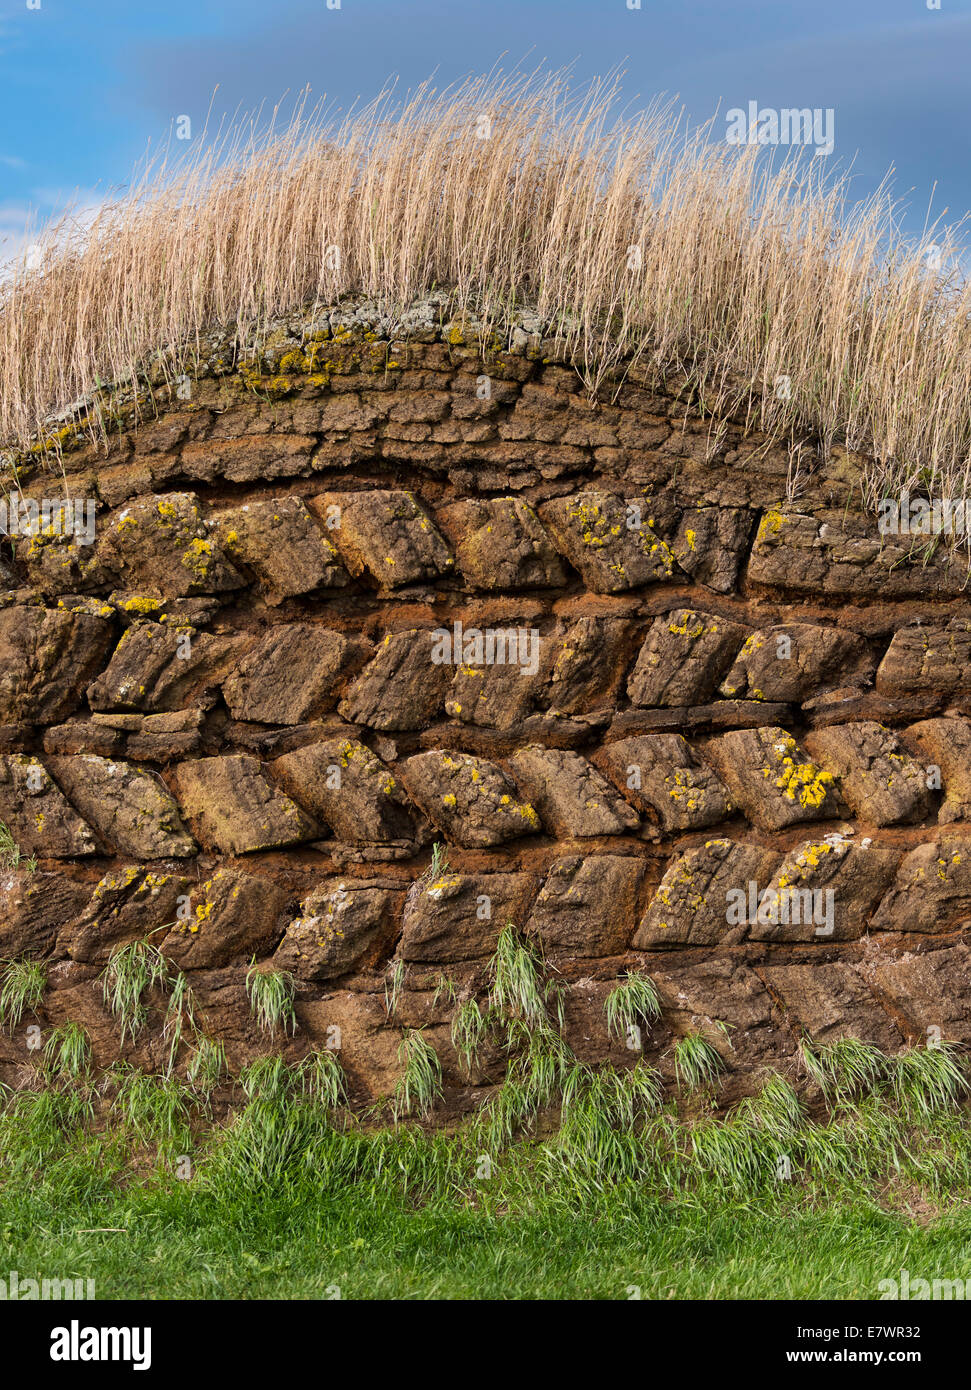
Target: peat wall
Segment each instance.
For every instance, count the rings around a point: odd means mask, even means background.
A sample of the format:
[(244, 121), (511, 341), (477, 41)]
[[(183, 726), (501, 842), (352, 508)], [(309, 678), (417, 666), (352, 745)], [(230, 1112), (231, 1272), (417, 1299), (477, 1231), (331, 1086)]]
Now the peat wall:
[[(156, 417), (136, 427), (122, 409), (101, 448), (67, 425), (20, 468), (23, 497), (88, 503), (95, 528), (85, 539), (43, 513), (32, 535), (11, 519), (0, 620), (0, 813), (23, 857), (0, 876), (0, 958), (43, 957), (49, 977), (42, 1007), (0, 1040), (0, 1077), (20, 1085), (34, 1061), (26, 1030), (76, 1020), (88, 1030), (99, 1066), (122, 1056), (156, 1067), (169, 1055), (161, 995), (138, 1036), (125, 1042), (102, 997), (101, 973), (116, 946), (148, 936), (188, 978), (200, 1027), (224, 1041), (234, 1068), (260, 1051), (337, 1045), (355, 1098), (390, 1092), (403, 1028), (422, 1028), (441, 1059), (449, 1106), (463, 1108), (501, 1078), (506, 1059), (495, 1049), (467, 1076), (449, 1039), (456, 1002), (488, 990), (488, 961), (506, 921), (538, 940), (564, 991), (566, 1039), (582, 1059), (628, 1065), (637, 1054), (607, 1033), (602, 1003), (626, 969), (651, 975), (664, 1011), (642, 1042), (647, 1059), (669, 1071), (672, 1039), (699, 1029), (724, 1053), (731, 1094), (749, 1089), (763, 1064), (783, 1065), (804, 1032), (824, 1042), (850, 1032), (892, 1051), (909, 1041), (971, 1038), (971, 680), (967, 565), (881, 535), (860, 504), (860, 461), (842, 450), (773, 447), (737, 419), (711, 420), (689, 388), (632, 371), (595, 402), (534, 326), (482, 349), (458, 326), (420, 321), (396, 341), (366, 317), (319, 316), (309, 325), (283, 325), (258, 356), (238, 363), (216, 341), (192, 378), (155, 393)], [(292, 1038), (262, 1036), (251, 1014), (244, 983), (251, 958), (295, 976), (298, 1029)], [(447, 865), (429, 873), (432, 844), (447, 845)]]

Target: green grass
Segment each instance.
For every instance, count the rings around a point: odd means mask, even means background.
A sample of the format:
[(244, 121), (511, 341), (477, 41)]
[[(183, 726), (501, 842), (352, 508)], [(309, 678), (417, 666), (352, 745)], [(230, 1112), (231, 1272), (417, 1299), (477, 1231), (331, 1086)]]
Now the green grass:
[(295, 980), (290, 972), (260, 968), (253, 962), (246, 975), (246, 989), (252, 1013), (262, 1031), (272, 1038), (279, 1026), (285, 1032), (294, 1033), (297, 1025), (294, 1006)]
[(605, 1000), (604, 1008), (609, 1034), (631, 1045), (637, 1051), (641, 1042), (641, 1028), (648, 1032), (654, 1021), (660, 1017), (661, 1007), (656, 988), (650, 978), (628, 971), (623, 981), (612, 990)]
[(347, 1102), (347, 1094), (343, 1069), (335, 1052), (325, 1050), (310, 1053), (301, 1064), (301, 1074), (303, 1082), (310, 1095), (329, 1107), (335, 1108)]
[(390, 1021), (395, 1016), (405, 977), (405, 962), (399, 958), (395, 958), (389, 964), (384, 996), (386, 1014)]
[(73, 1082), (85, 1077), (90, 1068), (90, 1044), (84, 1028), (72, 1020), (53, 1029), (48, 1036), (42, 1055), (42, 1065), (45, 1076), (51, 1081)]
[(36, 1012), (42, 1000), (47, 985), (47, 971), (44, 963), (24, 957), (0, 963), (0, 1024), (12, 1033), (19, 1024), (25, 1012)]
[(0, 820), (0, 870), (14, 870), (22, 867), (31, 873), (37, 869), (37, 858), (33, 855), (25, 859), (19, 846), (12, 833), (5, 823)]
[(477, 1065), (481, 1049), (488, 1033), (488, 1021), (475, 998), (470, 997), (457, 1006), (452, 1016), (450, 1031), (451, 1042), (467, 1075)]
[(715, 1046), (700, 1033), (690, 1032), (675, 1043), (673, 1051), (676, 1075), (680, 1086), (688, 1093), (707, 1087), (713, 1087), (720, 1073), (724, 1068), (724, 1062)]
[(879, 1281), (904, 1269), (966, 1276), (971, 1270), (971, 1212), (960, 1208), (928, 1226), (864, 1200), (846, 1206), (808, 1211), (790, 1195), (757, 1206), (683, 1201), (664, 1207), (648, 1197), (570, 1214), (554, 1205), (501, 1213), (487, 1207), (414, 1207), (399, 1196), (305, 1188), (221, 1197), (173, 1179), (122, 1191), (86, 1171), (67, 1192), (48, 1182), (12, 1199), (0, 1193), (0, 1257), (22, 1274), (51, 1269), (95, 1278), (98, 1297), (320, 1299), (339, 1293), (345, 1299), (627, 1299), (632, 1285), (644, 1299), (698, 1299), (873, 1298)]
[(449, 873), (449, 853), (448, 846), (441, 842), (435, 842), (432, 846), (430, 861), (417, 880), (418, 890), (423, 892), (433, 883)]
[(167, 1073), (170, 1078), (174, 1070), (179, 1051), (187, 1030), (192, 1037), (197, 1038), (198, 1032), (195, 1016), (195, 1003), (192, 991), (185, 975), (181, 971), (177, 971), (168, 979), (171, 991), (168, 1001), (163, 1026), (163, 1035), (169, 1044)]
[[(885, 1165), (848, 1165), (837, 1175), (782, 1182), (756, 1164), (738, 1181), (713, 1176), (686, 1148), (680, 1164), (654, 1163), (650, 1181), (604, 1180), (599, 1188), (577, 1187), (570, 1177), (583, 1137), (599, 1131), (603, 1109), (618, 1106), (617, 1078), (600, 1072), (600, 1101), (588, 1089), (553, 1142), (510, 1145), (483, 1175), (476, 1136), (427, 1135), (410, 1127), (366, 1133), (335, 1120), (327, 1097), (315, 1093), (316, 1060), (294, 1069), (271, 1057), (252, 1065), (241, 1079), (241, 1108), (226, 1128), (187, 1136), (192, 1094), (170, 1079), (141, 1079), (131, 1071), (116, 1077), (110, 1127), (92, 1123), (92, 1100), (75, 1089), (22, 1093), (9, 1101), (0, 1131), (0, 1262), (22, 1274), (49, 1270), (95, 1280), (99, 1298), (288, 1298), (453, 1299), (697, 1299), (874, 1298), (880, 1281), (901, 1270), (957, 1278), (971, 1274), (971, 1167), (968, 1137), (938, 1115), (924, 1137), (940, 1181), (950, 1169), (952, 1192), (920, 1193), (906, 1164), (892, 1182), (874, 1175)], [(771, 1081), (762, 1096), (735, 1116), (735, 1153), (743, 1152), (743, 1132), (789, 1138), (805, 1121), (790, 1089)], [(154, 1165), (138, 1174), (131, 1164), (152, 1133), (161, 1141)], [(853, 1151), (874, 1161), (887, 1135), (871, 1114), (872, 1142)], [(678, 1123), (654, 1111), (653, 1136), (678, 1137)], [(562, 1171), (543, 1163), (562, 1146), (569, 1160)], [(883, 1118), (900, 1137), (899, 1123), (888, 1108)]]
[(838, 1104), (857, 1097), (878, 1085), (885, 1074), (887, 1059), (876, 1046), (848, 1037), (836, 1041), (827, 1048), (815, 1049), (805, 1042), (801, 1047), (801, 1058), (807, 1072), (820, 1087), (827, 1101)]
[(441, 1094), (441, 1064), (433, 1048), (419, 1030), (410, 1029), (405, 1031), (398, 1053), (398, 1061), (404, 1067), (395, 1089), (393, 1110), (396, 1120), (404, 1116), (417, 1116), (424, 1119), (430, 1114)]
[[(506, 1080), (472, 1116), (445, 1131), (403, 1121), (406, 1114), (433, 1116), (441, 1096), (437, 1058), (421, 1031), (406, 1030), (390, 1127), (385, 1104), (357, 1117), (349, 1108), (339, 1056), (321, 1050), (290, 1066), (279, 1056), (262, 1056), (229, 1082), (220, 1048), (198, 1033), (185, 1075), (150, 1076), (123, 1064), (95, 1078), (84, 1031), (68, 1024), (50, 1038), (32, 1088), (2, 1094), (0, 1121), (0, 1266), (95, 1279), (99, 1297), (234, 1298), (440, 1298), (684, 1298), (874, 1298), (880, 1282), (906, 1268), (917, 1277), (967, 1278), (971, 1273), (971, 1138), (968, 1065), (953, 1045), (908, 1049), (892, 1057), (843, 1043), (805, 1048), (791, 1075), (767, 1073), (756, 1093), (716, 1110), (717, 1074), (706, 1073), (695, 1042), (674, 1059), (680, 1082), (667, 1097), (661, 1075), (641, 1059), (628, 1068), (592, 1067), (570, 1051), (550, 1017), (521, 1008), (538, 995), (529, 990), (507, 994), (506, 1036), (512, 1050)], [(528, 978), (520, 956), (506, 979)]]
[(194, 1095), (191, 1087), (172, 1076), (158, 1078), (131, 1067), (119, 1065), (112, 1080), (118, 1079), (115, 1102), (120, 1120), (136, 1142), (144, 1146), (156, 1145), (160, 1157), (183, 1152), (192, 1145), (190, 1126)]
[(523, 939), (514, 924), (508, 923), (499, 931), (496, 950), (490, 962), (490, 970), (493, 983), (489, 1001), (490, 1009), (497, 1014), (507, 1014), (520, 1019), (531, 1027), (546, 1018), (545, 990), (541, 974), (541, 961), (532, 944)]
[(102, 977), (103, 1001), (120, 1023), (122, 1044), (127, 1034), (133, 1041), (148, 1019), (148, 1009), (145, 996), (152, 989), (171, 989), (176, 982), (168, 962), (157, 947), (147, 940), (135, 940), (114, 949)]
[(187, 1079), (191, 1085), (203, 1094), (208, 1095), (228, 1071), (228, 1067), (224, 1043), (201, 1033), (197, 1033), (195, 1045), (187, 1064)]

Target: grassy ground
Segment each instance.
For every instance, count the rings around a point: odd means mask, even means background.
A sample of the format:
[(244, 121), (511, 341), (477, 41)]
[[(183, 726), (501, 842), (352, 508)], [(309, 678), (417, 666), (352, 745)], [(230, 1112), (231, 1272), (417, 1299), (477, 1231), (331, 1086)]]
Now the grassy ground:
[(907, 1268), (913, 1277), (971, 1277), (971, 1207), (961, 1202), (930, 1220), (887, 1209), (861, 1193), (808, 1208), (802, 1192), (763, 1193), (742, 1202), (708, 1194), (661, 1203), (646, 1192), (570, 1207), (553, 1197), (519, 1210), (497, 1210), (489, 1204), (415, 1203), (390, 1193), (379, 1199), (365, 1190), (332, 1191), (308, 1178), (301, 1186), (272, 1193), (215, 1194), (178, 1181), (141, 1183), (123, 1191), (87, 1164), (39, 1185), (9, 1186), (0, 1198), (1, 1268), (18, 1270), (21, 1277), (94, 1278), (98, 1298), (279, 1299), (370, 1299), (626, 1299), (638, 1288), (642, 1299), (866, 1299), (879, 1297), (878, 1282)]
[[(757, 1092), (726, 1108), (718, 1103), (722, 1058), (701, 1034), (687, 1034), (673, 1048), (673, 1087), (641, 1059), (628, 1069), (592, 1068), (573, 1055), (557, 1027), (558, 1003), (525, 945), (502, 933), (488, 1012), (458, 1011), (455, 1038), (471, 1058), (486, 1027), (505, 1033), (511, 1059), (505, 1079), (475, 1116), (448, 1133), (433, 1124), (442, 1096), (439, 1060), (421, 1033), (406, 1030), (395, 1092), (364, 1115), (351, 1113), (338, 1055), (313, 1051), (293, 1067), (273, 1055), (256, 1060), (231, 1081), (220, 1047), (198, 1033), (182, 1068), (173, 1031), (169, 1075), (148, 1075), (126, 1064), (95, 1075), (84, 1030), (70, 1023), (51, 1033), (29, 1084), (0, 1098), (0, 1276), (15, 1268), (22, 1279), (94, 1279), (99, 1298), (329, 1298), (871, 1299), (904, 1268), (915, 1280), (971, 1278), (971, 1068), (955, 1044), (908, 1048), (892, 1056), (854, 1038), (803, 1047), (787, 1075), (766, 1073)], [(125, 947), (105, 981), (126, 1029), (142, 1026), (141, 1000), (152, 957)], [(608, 1000), (607, 1019), (616, 1032), (657, 1012), (650, 980), (634, 976), (619, 985)], [(0, 993), (0, 1009), (18, 1020), (40, 987), (28, 964), (8, 969)], [(256, 1001), (278, 1020), (283, 1004), (268, 996)]]
[(364, 1130), (301, 1084), (305, 1074), (269, 1062), (244, 1078), (239, 1107), (228, 1125), (199, 1125), (182, 1084), (128, 1074), (112, 1095), (79, 1079), (9, 1097), (0, 1122), (0, 1275), (16, 1268), (21, 1278), (93, 1278), (98, 1298), (645, 1299), (873, 1299), (881, 1282), (907, 1269), (913, 1278), (971, 1278), (971, 1134), (962, 1102), (915, 1091), (904, 1106), (891, 1093), (836, 1100), (830, 1118), (811, 1122), (777, 1077), (749, 1107), (682, 1119), (669, 1104), (624, 1129), (613, 1115), (572, 1102), (545, 1140), (498, 1142), (487, 1124), (450, 1135), (427, 1133), (412, 1124)]

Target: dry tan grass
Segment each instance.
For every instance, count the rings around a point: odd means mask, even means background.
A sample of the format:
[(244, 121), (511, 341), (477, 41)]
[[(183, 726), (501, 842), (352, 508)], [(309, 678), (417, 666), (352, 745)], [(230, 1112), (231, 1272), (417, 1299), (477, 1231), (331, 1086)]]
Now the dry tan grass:
[[(862, 206), (848, 207), (846, 180), (823, 178), (824, 157), (777, 160), (681, 129), (664, 108), (619, 118), (609, 81), (573, 95), (562, 75), (475, 80), (443, 94), (426, 87), (399, 109), (387, 97), (335, 128), (320, 112), (304, 109), (281, 130), (236, 126), (178, 164), (161, 159), (83, 230), (63, 221), (47, 230), (39, 265), (21, 264), (0, 290), (0, 438), (24, 441), (51, 412), (102, 382), (127, 379), (161, 346), (192, 342), (215, 325), (235, 324), (240, 337), (279, 315), (358, 292), (381, 299), (393, 313), (437, 286), (453, 289), (456, 304), (498, 324), (516, 306), (530, 305), (560, 326), (592, 386), (624, 356), (694, 373), (707, 408), (717, 413), (755, 393), (751, 422), (778, 434), (795, 428), (876, 456), (868, 492), (921, 480), (940, 494), (963, 495), (971, 457), (971, 290), (955, 273), (929, 271), (922, 249), (899, 239), (886, 189)], [(792, 382), (788, 401), (773, 388), (779, 376)], [(951, 246), (940, 230), (927, 239)]]

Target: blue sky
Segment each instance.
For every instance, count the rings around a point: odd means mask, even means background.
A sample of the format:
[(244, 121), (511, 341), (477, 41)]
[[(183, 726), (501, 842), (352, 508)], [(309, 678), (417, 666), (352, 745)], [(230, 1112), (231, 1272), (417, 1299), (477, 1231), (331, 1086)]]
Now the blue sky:
[(697, 120), (756, 99), (761, 106), (834, 108), (837, 162), (853, 165), (857, 192), (866, 194), (894, 164), (896, 190), (910, 205), (906, 226), (918, 234), (935, 184), (933, 209), (957, 220), (971, 208), (971, 0), (941, 0), (937, 10), (922, 0), (639, 0), (557, 0), (342, 0), (335, 10), (324, 0), (0, 0), (0, 239), (0, 258), (18, 243), (30, 207), (44, 218), (72, 198), (91, 205), (127, 180), (133, 165), (184, 114), (200, 129), (216, 88), (214, 112), (252, 107), (308, 85), (341, 106), (372, 97), (392, 75), (406, 88), (435, 72), (443, 84), (494, 65), (572, 64), (579, 79), (622, 66), (625, 96), (645, 102), (656, 94), (677, 95)]

